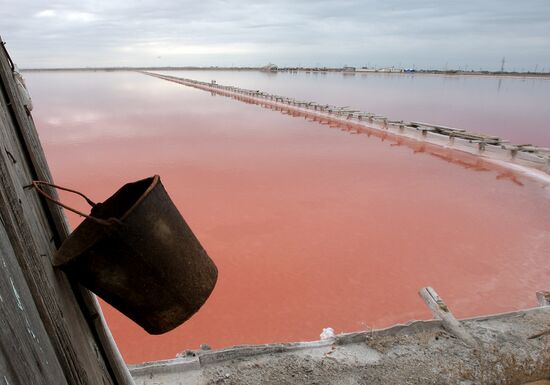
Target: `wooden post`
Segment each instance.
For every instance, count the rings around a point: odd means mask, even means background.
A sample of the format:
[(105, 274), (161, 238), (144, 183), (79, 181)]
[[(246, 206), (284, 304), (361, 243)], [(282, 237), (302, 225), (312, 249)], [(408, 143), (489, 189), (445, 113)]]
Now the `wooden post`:
[(14, 79), (12, 64), (6, 51), (0, 47), (0, 167), (0, 255), (2, 264), (0, 278), (0, 305), (2, 309), (0, 339), (0, 372), (7, 373), (2, 380), (8, 384), (27, 384), (132, 385), (133, 381), (112, 340), (93, 294), (67, 278), (64, 273), (52, 267), (52, 255), (69, 233), (69, 228), (61, 209), (46, 202), (31, 189), (25, 188), (35, 179), (47, 181), (52, 180), (32, 118), (24, 103)]
[(431, 286), (420, 289), (419, 294), (431, 311), (434, 317), (441, 320), (444, 328), (450, 333), (454, 335), (470, 346), (474, 347), (479, 344), (465, 329), (461, 324), (454, 316), (448, 307)]
[(537, 302), (538, 300), (538, 305), (541, 307), (546, 306), (550, 306), (550, 291), (538, 291), (536, 294)]

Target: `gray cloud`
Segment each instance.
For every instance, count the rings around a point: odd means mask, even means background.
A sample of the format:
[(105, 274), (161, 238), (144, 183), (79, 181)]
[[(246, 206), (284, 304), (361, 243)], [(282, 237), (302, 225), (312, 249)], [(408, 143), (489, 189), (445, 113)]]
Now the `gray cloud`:
[(546, 0), (525, 0), (521, 2), (506, 0), (465, 1), (427, 0), (364, 0), (320, 1), (300, 0), (261, 1), (225, 0), (184, 1), (158, 1), (146, 0), (130, 2), (20, 0), (16, 3), (4, 4), (0, 10), (0, 31), (15, 59), (23, 67), (151, 65), (259, 65), (269, 62), (286, 65), (394, 65), (440, 68), (444, 66), (498, 69), (501, 57), (506, 56), (509, 69), (531, 69), (536, 65), (550, 68), (550, 2)]

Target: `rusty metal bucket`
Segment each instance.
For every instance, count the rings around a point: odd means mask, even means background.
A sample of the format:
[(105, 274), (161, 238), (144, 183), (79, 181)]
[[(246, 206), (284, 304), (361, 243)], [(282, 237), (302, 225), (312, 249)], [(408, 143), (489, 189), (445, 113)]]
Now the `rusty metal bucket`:
[[(155, 176), (125, 185), (103, 203), (95, 204), (82, 194), (75, 191), (38, 181), (33, 182), (33, 186), (47, 198), (81, 215), (87, 217), (63, 243), (54, 257), (54, 265), (61, 267), (65, 272), (133, 320), (151, 334), (161, 334), (171, 330), (190, 318), (204, 303), (214, 288), (217, 278), (217, 269), (174, 205), (161, 183), (159, 176)], [(64, 205), (47, 194), (40, 188), (41, 183), (82, 195), (93, 207), (89, 216)]]

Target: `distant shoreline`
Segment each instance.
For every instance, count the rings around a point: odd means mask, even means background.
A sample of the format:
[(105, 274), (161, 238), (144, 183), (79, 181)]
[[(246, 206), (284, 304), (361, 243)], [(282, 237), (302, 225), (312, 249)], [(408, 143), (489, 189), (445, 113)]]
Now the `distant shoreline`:
[(266, 71), (259, 67), (99, 67), (95, 68), (89, 67), (83, 67), (79, 68), (31, 68), (21, 69), (22, 72), (78, 72), (82, 71), (89, 72), (102, 71), (107, 72), (130, 71), (237, 71), (257, 71), (275, 74), (279, 72), (324, 74), (329, 73), (341, 73), (348, 76), (361, 75), (428, 75), (451, 76), (478, 76), (489, 77), (545, 79), (550, 79), (550, 73), (522, 72), (462, 71), (426, 70), (417, 70), (413, 72), (383, 71), (385, 70), (354, 71), (350, 71), (339, 68), (328, 68), (324, 69), (312, 68), (281, 68), (277, 70)]

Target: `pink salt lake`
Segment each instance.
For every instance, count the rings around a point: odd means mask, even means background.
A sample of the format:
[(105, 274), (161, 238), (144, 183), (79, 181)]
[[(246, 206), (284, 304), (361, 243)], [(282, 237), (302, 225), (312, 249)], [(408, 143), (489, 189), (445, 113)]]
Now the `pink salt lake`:
[[(56, 183), (81, 190), (100, 202), (125, 183), (158, 173), (185, 218), (219, 268), (219, 283), (205, 306), (187, 323), (163, 336), (150, 336), (110, 306), (103, 304), (107, 319), (127, 363), (172, 358), (178, 352), (206, 343), (217, 349), (228, 345), (317, 339), (323, 327), (332, 326), (337, 332), (356, 331), (431, 317), (416, 292), (427, 284), (436, 288), (459, 318), (535, 306), (534, 291), (548, 288), (550, 244), (550, 193), (546, 186), (465, 155), (370, 135), (353, 135), (342, 127), (322, 124), (130, 72), (25, 73), (35, 106), (34, 116)], [(494, 91), (478, 91), (487, 79), (474, 86), (461, 80), (428, 79), (369, 78), (366, 84), (344, 78), (273, 78), (258, 73), (200, 72), (180, 74), (187, 77), (230, 84), (365, 109), (366, 98), (379, 104), (367, 109), (396, 118), (418, 120), (488, 131), (519, 141), (550, 145), (550, 135), (542, 124), (550, 117), (520, 109), (527, 94), (548, 94), (549, 84), (521, 84), (505, 78), (499, 91), (505, 94), (504, 102), (487, 98), (482, 109), (472, 107), (471, 99)], [(437, 82), (453, 104), (450, 108), (436, 97)], [(86, 204), (71, 196), (62, 195), (67, 203), (83, 208)], [(370, 83), (372, 94), (360, 87)], [(70, 215), (74, 227), (81, 219)], [(383, 91), (382, 83), (392, 90), (389, 94)], [(506, 103), (515, 103), (515, 111)]]

